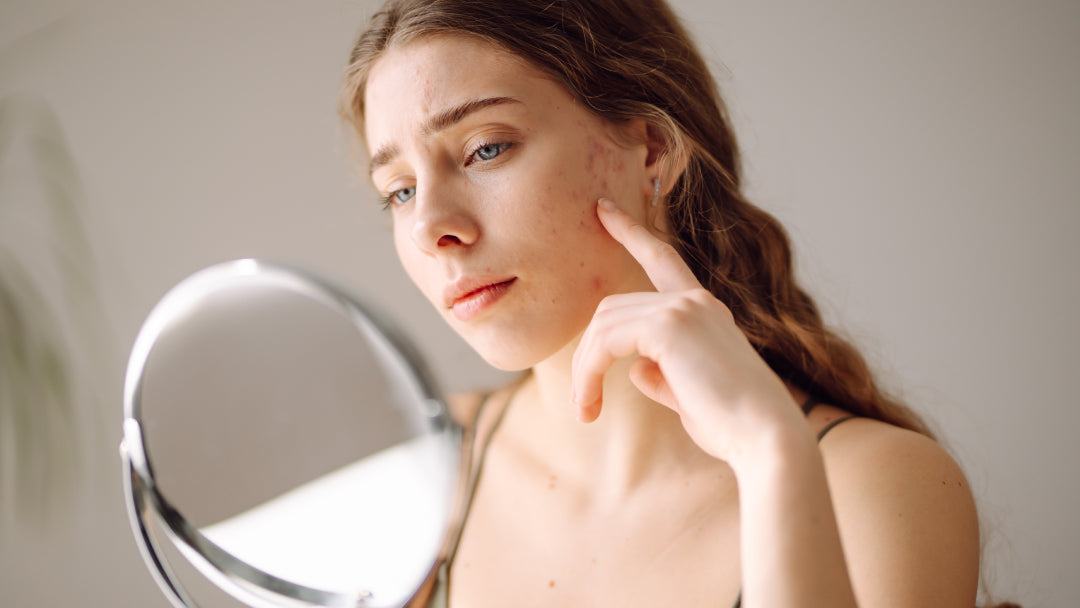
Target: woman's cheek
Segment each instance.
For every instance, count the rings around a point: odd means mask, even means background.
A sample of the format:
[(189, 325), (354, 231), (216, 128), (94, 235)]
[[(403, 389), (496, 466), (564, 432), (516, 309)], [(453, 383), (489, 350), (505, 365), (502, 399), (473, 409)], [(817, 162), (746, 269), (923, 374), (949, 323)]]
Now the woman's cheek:
[(607, 280), (602, 276), (595, 276), (591, 278), (590, 287), (591, 293), (593, 296), (602, 295), (606, 295), (607, 285)]

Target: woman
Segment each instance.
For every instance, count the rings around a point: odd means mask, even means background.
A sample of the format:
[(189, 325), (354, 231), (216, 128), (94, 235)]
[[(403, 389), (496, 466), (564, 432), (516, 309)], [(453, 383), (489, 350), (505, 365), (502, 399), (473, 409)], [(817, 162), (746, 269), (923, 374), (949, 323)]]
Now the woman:
[(343, 89), (342, 113), (369, 147), (369, 172), (393, 219), (395, 246), (407, 273), (455, 330), (493, 366), (529, 372), (521, 381), (477, 403), (455, 406), (477, 440), (472, 500), (431, 602), (467, 606), (973, 606), (978, 578), (978, 521), (963, 474), (912, 412), (880, 392), (858, 352), (824, 327), (812, 301), (793, 281), (788, 240), (777, 221), (742, 198), (736, 143), (714, 83), (681, 24), (661, 0), (390, 0), (354, 47)]

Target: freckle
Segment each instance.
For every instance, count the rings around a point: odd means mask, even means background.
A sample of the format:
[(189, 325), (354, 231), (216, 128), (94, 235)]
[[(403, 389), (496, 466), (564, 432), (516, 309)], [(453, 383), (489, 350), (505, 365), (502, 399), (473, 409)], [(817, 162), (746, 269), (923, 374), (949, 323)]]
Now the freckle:
[(556, 476), (552, 475), (549, 481), (549, 486), (548, 484), (549, 489), (554, 489), (556, 484), (557, 479)]
[(578, 263), (580, 268), (584, 268), (586, 262), (582, 261)]
[(555, 582), (554, 580), (550, 580), (548, 584), (549, 588), (553, 588), (555, 586)]

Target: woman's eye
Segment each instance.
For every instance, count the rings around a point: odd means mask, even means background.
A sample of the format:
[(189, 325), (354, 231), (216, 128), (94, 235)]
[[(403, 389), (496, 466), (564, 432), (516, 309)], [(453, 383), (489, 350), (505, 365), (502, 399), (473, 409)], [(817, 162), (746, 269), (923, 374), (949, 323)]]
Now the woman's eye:
[(507, 143), (495, 143), (493, 144), (488, 144), (478, 148), (472, 156), (483, 161), (488, 161), (493, 159), (510, 147), (513, 144)]
[(391, 192), (382, 200), (385, 207), (403, 204), (412, 199), (416, 193), (416, 186), (409, 186), (411, 187), (402, 188)]

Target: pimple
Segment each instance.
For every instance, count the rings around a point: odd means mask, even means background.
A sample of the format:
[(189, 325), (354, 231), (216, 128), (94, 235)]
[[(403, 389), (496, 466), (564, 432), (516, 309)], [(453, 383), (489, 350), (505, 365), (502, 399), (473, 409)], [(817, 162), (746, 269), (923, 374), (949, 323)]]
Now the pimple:
[(598, 276), (592, 278), (591, 283), (591, 289), (595, 292), (600, 292), (604, 289), (605, 282), (603, 278)]

